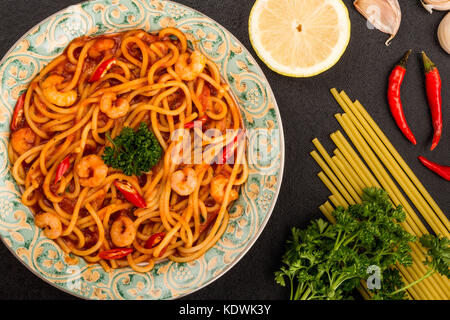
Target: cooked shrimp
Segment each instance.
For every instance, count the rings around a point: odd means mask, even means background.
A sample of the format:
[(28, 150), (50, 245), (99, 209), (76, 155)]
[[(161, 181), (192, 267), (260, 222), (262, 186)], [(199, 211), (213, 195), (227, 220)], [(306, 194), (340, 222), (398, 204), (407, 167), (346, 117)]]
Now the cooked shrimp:
[(108, 169), (107, 165), (103, 161), (100, 157), (94, 154), (92, 154), (82, 158), (80, 162), (76, 166), (75, 171), (79, 178), (79, 182), (81, 186), (88, 187), (95, 187), (100, 185), (105, 179), (107, 175)]
[(51, 239), (55, 239), (61, 236), (62, 232), (62, 225), (60, 220), (56, 214), (48, 212), (44, 212), (44, 213), (37, 214), (35, 217), (35, 223), (38, 227), (43, 229), (44, 231), (45, 236)]
[(182, 196), (186, 196), (192, 193), (196, 189), (198, 181), (197, 182), (197, 177), (195, 171), (191, 168), (187, 167), (180, 170), (173, 172), (171, 176), (171, 186), (173, 190), (177, 193)]
[[(226, 187), (227, 186), (229, 182), (229, 178), (228, 178), (221, 174), (219, 174), (213, 178), (210, 184), (210, 189), (211, 195), (216, 202), (221, 204), (224, 200), (225, 193)], [(228, 200), (231, 201), (235, 200), (238, 198), (238, 194), (236, 190), (232, 189)]]
[(66, 92), (62, 92), (57, 89), (57, 86), (61, 84), (64, 80), (64, 77), (55, 74), (49, 76), (43, 81), (42, 86), (44, 96), (53, 104), (58, 106), (65, 107), (73, 105), (77, 99), (77, 93), (74, 89)]
[(13, 150), (17, 152), (18, 154), (22, 154), (29, 150), (34, 146), (36, 138), (36, 135), (33, 130), (27, 127), (26, 127), (13, 132), (11, 136), (11, 143)]
[(100, 110), (107, 115), (110, 119), (116, 119), (125, 116), (128, 112), (130, 107), (128, 101), (122, 98), (117, 98), (116, 94), (112, 92), (106, 92), (102, 97), (100, 101)]
[(198, 51), (195, 51), (190, 54), (187, 52), (180, 55), (179, 58), (175, 64), (175, 72), (179, 75), (181, 79), (187, 81), (191, 81), (198, 77), (198, 76), (203, 70), (206, 64), (207, 59), (203, 54)]
[(88, 53), (89, 57), (94, 58), (94, 59), (99, 57), (104, 52), (113, 49), (115, 46), (115, 42), (113, 39), (107, 38), (101, 38), (95, 41), (95, 42), (89, 50)]
[(120, 216), (111, 224), (110, 234), (112, 242), (118, 247), (124, 247), (128, 246), (132, 244), (136, 236), (136, 229), (133, 222), (129, 217), (124, 216)]

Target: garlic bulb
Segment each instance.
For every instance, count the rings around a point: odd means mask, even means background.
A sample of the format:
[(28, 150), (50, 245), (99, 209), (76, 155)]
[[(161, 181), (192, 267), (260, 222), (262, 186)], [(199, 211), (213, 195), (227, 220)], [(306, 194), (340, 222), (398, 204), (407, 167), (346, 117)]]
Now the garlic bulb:
[(386, 41), (386, 45), (389, 45), (391, 41), (396, 35), (400, 26), (401, 20), (401, 11), (400, 6), (397, 0), (355, 0), (354, 3), (355, 8), (366, 18), (368, 22), (372, 24), (374, 27), (383, 32), (391, 35), (389, 39)]
[(431, 13), (433, 9), (443, 11), (450, 10), (450, 0), (421, 0), (421, 2), (425, 9)]
[(437, 35), (441, 46), (449, 55), (450, 53), (450, 13), (447, 13), (444, 17), (439, 26)]

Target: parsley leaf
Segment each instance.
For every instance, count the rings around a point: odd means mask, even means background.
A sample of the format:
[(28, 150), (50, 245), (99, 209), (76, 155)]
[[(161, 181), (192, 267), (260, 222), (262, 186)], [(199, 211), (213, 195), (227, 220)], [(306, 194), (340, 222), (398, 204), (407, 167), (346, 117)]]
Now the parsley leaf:
[(138, 176), (149, 171), (154, 166), (158, 163), (162, 156), (162, 149), (152, 131), (149, 130), (147, 125), (142, 122), (136, 132), (131, 127), (124, 127), (119, 135), (113, 139), (107, 134), (107, 139), (111, 141), (113, 147), (105, 147), (102, 158), (107, 165), (113, 168), (121, 170), (124, 174), (129, 176), (134, 175)]
[(430, 234), (426, 234), (420, 238), (420, 242), (422, 246), (428, 249), (428, 256), (425, 262), (430, 268), (436, 272), (438, 272), (442, 275), (450, 279), (450, 239), (443, 237), (435, 236)]

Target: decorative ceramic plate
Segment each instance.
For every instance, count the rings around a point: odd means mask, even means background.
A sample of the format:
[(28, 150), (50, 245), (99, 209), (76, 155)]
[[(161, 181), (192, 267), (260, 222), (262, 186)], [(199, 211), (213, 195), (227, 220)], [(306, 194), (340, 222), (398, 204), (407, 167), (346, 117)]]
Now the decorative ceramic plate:
[[(251, 247), (266, 224), (274, 207), (282, 179), (284, 160), (284, 145), (282, 125), (274, 96), (266, 79), (256, 62), (240, 42), (215, 21), (192, 9), (174, 2), (155, 0), (94, 0), (69, 7), (53, 15), (36, 26), (20, 39), (0, 62), (0, 235), (4, 243), (25, 266), (42, 279), (62, 290), (78, 297), (89, 299), (173, 299), (193, 292), (212, 282), (232, 267)], [(39, 228), (35, 227), (32, 212), (20, 202), (20, 191), (10, 172), (11, 166), (7, 156), (10, 120), (15, 103), (21, 93), (44, 66), (60, 54), (72, 39), (84, 35), (96, 35), (140, 28), (149, 31), (156, 31), (167, 26), (175, 26), (187, 34), (190, 46), (201, 51), (220, 66), (221, 73), (230, 86), (240, 105), (246, 127), (250, 133), (248, 140), (249, 179), (241, 189), (240, 196), (231, 209), (229, 225), (221, 239), (203, 257), (188, 263), (161, 262), (150, 272), (145, 274), (137, 273), (130, 268), (120, 269), (107, 273), (98, 265), (89, 265), (82, 259), (64, 253), (55, 242), (46, 238)]]

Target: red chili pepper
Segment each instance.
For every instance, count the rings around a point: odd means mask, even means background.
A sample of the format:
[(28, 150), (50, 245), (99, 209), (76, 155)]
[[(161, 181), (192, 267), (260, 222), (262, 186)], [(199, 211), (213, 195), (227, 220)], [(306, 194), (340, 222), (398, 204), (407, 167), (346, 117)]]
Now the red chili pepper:
[(389, 77), (388, 86), (388, 101), (391, 113), (396, 121), (398, 127), (399, 127), (406, 138), (416, 146), (416, 139), (407, 123), (402, 104), (401, 99), (401, 86), (405, 76), (406, 72), (406, 66), (408, 58), (412, 51), (413, 50), (409, 50), (392, 71)]
[(161, 232), (159, 233), (153, 234), (146, 242), (144, 246), (145, 248), (150, 249), (154, 247), (160, 243), (165, 236), (166, 235), (165, 232)]
[(440, 165), (425, 158), (421, 156), (417, 157), (422, 163), (425, 166), (432, 171), (439, 175), (443, 178), (448, 181), (450, 181), (450, 166), (446, 166)]
[(66, 173), (70, 166), (70, 156), (68, 155), (67, 157), (63, 159), (56, 169), (55, 174), (55, 180), (54, 182), (55, 184), (59, 182), (63, 175)]
[(136, 206), (140, 208), (145, 208), (146, 204), (144, 199), (137, 191), (132, 185), (127, 182), (120, 182), (116, 180), (114, 184), (116, 187), (123, 195), (126, 199), (127, 200)]
[(133, 252), (133, 249), (131, 248), (114, 248), (116, 249), (105, 250), (107, 251), (102, 251), (99, 253), (99, 257), (102, 259), (107, 260), (111, 260), (120, 259), (127, 256), (128, 255)]
[(238, 145), (238, 141), (241, 140), (242, 137), (244, 133), (243, 129), (242, 131), (241, 129), (234, 139), (233, 142), (229, 143), (223, 150), (222, 154), (222, 158), (220, 164), (224, 164), (228, 162), (228, 161), (234, 154), (235, 150), (236, 150)]
[(202, 126), (205, 124), (208, 119), (208, 116), (206, 115), (204, 115), (193, 121), (189, 122), (184, 125), (184, 128), (189, 129), (194, 128), (195, 122), (200, 121)]
[(16, 103), (10, 126), (10, 130), (13, 131), (17, 130), (24, 117), (24, 109), (25, 95), (26, 97), (25, 91), (19, 98)]
[(199, 233), (201, 233), (205, 231), (211, 224), (213, 222), (214, 222), (218, 215), (219, 210), (218, 212), (218, 210), (212, 213), (208, 214), (207, 219), (204, 223), (200, 224)]
[[(157, 233), (152, 235), (146, 242), (144, 246), (145, 248), (150, 249), (155, 247), (162, 241), (166, 234), (165, 232), (160, 232), (162, 233)], [(161, 251), (159, 256), (162, 256), (165, 252), (166, 251), (168, 246), (165, 246)]]
[(117, 61), (115, 58), (111, 58), (102, 62), (99, 64), (89, 80), (90, 83), (97, 81), (102, 78), (113, 65), (117, 63)]
[(428, 58), (426, 54), (422, 50), (422, 55), (424, 64), (426, 85), (426, 90), (428, 102), (431, 112), (432, 119), (434, 131), (434, 134), (432, 142), (431, 150), (433, 150), (438, 144), (442, 134), (442, 108), (441, 85), (441, 80), (439, 72), (437, 68), (433, 62)]

